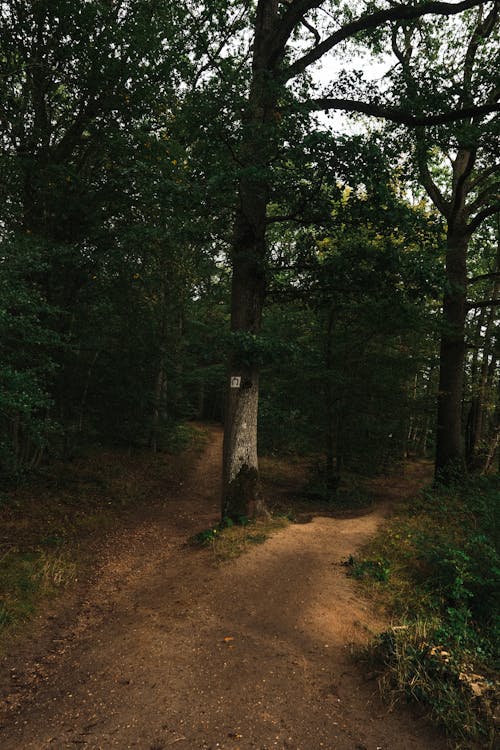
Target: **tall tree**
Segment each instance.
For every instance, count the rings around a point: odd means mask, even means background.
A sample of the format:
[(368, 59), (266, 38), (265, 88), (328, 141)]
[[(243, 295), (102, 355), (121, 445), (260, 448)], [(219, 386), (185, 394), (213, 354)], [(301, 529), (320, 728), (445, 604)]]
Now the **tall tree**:
[[(348, 7), (320, 0), (295, 0), (285, 3), (274, 0), (258, 0), (253, 26), (253, 45), (251, 78), (242, 120), (242, 130), (238, 158), (241, 165), (231, 261), (233, 269), (231, 323), (233, 332), (259, 333), (266, 290), (267, 243), (266, 236), (268, 205), (272, 181), (272, 166), (280, 140), (280, 124), (283, 106), (290, 97), (290, 86), (304, 75), (322, 57), (344, 43), (370, 33), (376, 33), (390, 23), (407, 22), (428, 15), (451, 16), (484, 3), (473, 0), (458, 3), (424, 2), (414, 5), (403, 3), (384, 8), (370, 5), (356, 16)], [(254, 515), (265, 510), (259, 494), (257, 448), (257, 424), (259, 369), (256, 362), (241, 360), (236, 350), (231, 358), (225, 427), (222, 513), (227, 516)], [(303, 99), (304, 108), (314, 110), (329, 108), (360, 111), (413, 125), (422, 125), (464, 119), (464, 111), (415, 115), (412, 110), (379, 106), (376, 102), (356, 102), (346, 99), (323, 97), (319, 99)], [(312, 39), (311, 45), (305, 40), (306, 50), (294, 52), (293, 37), (306, 35)], [(314, 20), (321, 11), (327, 11), (329, 22), (318, 31)], [(482, 113), (496, 110), (496, 104), (486, 103), (479, 108)]]
[[(462, 422), (462, 407), (466, 317), (468, 312), (468, 292), (467, 256), (471, 239), (485, 220), (500, 211), (498, 172), (499, 164), (495, 141), (498, 125), (477, 115), (464, 118), (459, 127), (434, 129), (422, 126), (412, 130), (414, 155), (420, 181), (434, 205), (445, 219), (447, 243), (445, 267), (446, 283), (443, 299), (443, 322), (441, 339), (436, 452), (436, 474), (442, 476), (463, 469), (464, 449)], [(423, 100), (437, 102), (445, 90), (447, 107), (465, 110), (483, 101), (497, 103), (500, 94), (494, 72), (500, 63), (499, 26), (499, 4), (494, 1), (469, 12), (461, 24), (451, 23), (446, 26), (424, 19), (395, 26), (392, 35), (392, 47), (398, 62), (393, 74), (395, 84), (406, 93), (406, 104), (419, 108)], [(432, 66), (433, 82), (429, 85), (428, 64)]]
[[(466, 418), (465, 442), (467, 466), (471, 470), (484, 470), (492, 461), (496, 452), (497, 434), (494, 414), (497, 400), (497, 387), (499, 351), (499, 331), (500, 321), (494, 301), (500, 298), (500, 238), (498, 234), (500, 214), (497, 214), (496, 221), (485, 222), (471, 244), (471, 261), (468, 268), (476, 274), (469, 279), (469, 294), (480, 300), (492, 301), (491, 305), (482, 306), (474, 311), (474, 315), (468, 322), (466, 333), (468, 356), (466, 360), (466, 391), (464, 395), (464, 413), (470, 399), (470, 404)], [(488, 253), (487, 248), (491, 248), (492, 252)]]
[[(143, 0), (74, 3), (67, 0), (41, 0), (29, 4), (3, 0), (0, 6), (0, 161), (4, 178), (1, 186), (0, 229), (2, 281), (0, 296), (4, 396), (1, 409), (2, 447), (10, 442), (14, 450), (2, 452), (7, 464), (32, 464), (39, 458), (41, 438), (57, 421), (68, 433), (83, 426), (97, 376), (105, 392), (107, 379), (115, 381), (107, 391), (118, 398), (125, 380), (131, 388), (115, 412), (124, 404), (131, 407), (141, 394), (148, 412), (150, 358), (157, 360), (156, 343), (151, 343), (147, 322), (154, 328), (154, 314), (145, 317), (141, 332), (130, 313), (147, 310), (144, 276), (160, 276), (159, 265), (174, 267), (173, 252), (186, 207), (185, 146), (179, 133), (172, 135), (174, 118), (179, 106), (179, 82), (192, 72), (188, 43), (177, 34), (178, 26), (190, 23), (181, 5), (152, 4)], [(170, 273), (170, 307), (180, 297), (178, 274)], [(113, 362), (113, 373), (102, 374), (103, 366)], [(191, 239), (185, 231), (184, 254)], [(122, 358), (130, 354), (128, 369)], [(146, 340), (152, 350), (144, 353)]]

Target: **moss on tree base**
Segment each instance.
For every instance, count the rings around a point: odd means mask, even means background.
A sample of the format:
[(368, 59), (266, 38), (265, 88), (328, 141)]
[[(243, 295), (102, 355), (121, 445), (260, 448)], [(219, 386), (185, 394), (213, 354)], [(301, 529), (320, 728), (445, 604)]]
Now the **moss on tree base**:
[(240, 469), (237, 475), (228, 485), (224, 500), (223, 511), (223, 517), (238, 522), (243, 518), (261, 518), (270, 516), (261, 495), (258, 470), (254, 467), (250, 467), (245, 463)]

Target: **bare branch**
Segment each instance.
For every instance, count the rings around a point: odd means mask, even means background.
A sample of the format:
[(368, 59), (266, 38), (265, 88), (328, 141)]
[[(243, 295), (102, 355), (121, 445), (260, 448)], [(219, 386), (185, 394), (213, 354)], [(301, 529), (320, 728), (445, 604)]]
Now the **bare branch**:
[(434, 181), (429, 169), (428, 156), (428, 147), (426, 143), (425, 128), (419, 128), (416, 132), (416, 160), (421, 182), (424, 188), (434, 204), (441, 214), (447, 218), (450, 214), (451, 206), (449, 201), (447, 201)]
[(321, 6), (324, 0), (292, 0), (288, 5), (287, 9), (283, 16), (279, 19), (273, 44), (277, 59), (281, 56), (288, 40), (294, 29), (304, 20), (304, 16), (310, 11)]
[(471, 91), (470, 90), (474, 63), (477, 51), (481, 43), (492, 31), (498, 18), (498, 2), (495, 2), (493, 7), (488, 16), (483, 21), (482, 12), (482, 8), (480, 5), (478, 21), (469, 41), (464, 59), (463, 86), (463, 94), (461, 98), (462, 104), (470, 105), (472, 101)]
[(468, 189), (468, 180), (472, 172), (476, 159), (477, 149), (465, 149), (461, 148), (458, 152), (453, 164), (452, 191), (450, 218), (451, 224), (460, 213), (463, 210)]
[(316, 28), (311, 25), (306, 19), (302, 19), (301, 23), (304, 26), (313, 34), (315, 41), (315, 46), (319, 45), (321, 41), (321, 38), (319, 33)]

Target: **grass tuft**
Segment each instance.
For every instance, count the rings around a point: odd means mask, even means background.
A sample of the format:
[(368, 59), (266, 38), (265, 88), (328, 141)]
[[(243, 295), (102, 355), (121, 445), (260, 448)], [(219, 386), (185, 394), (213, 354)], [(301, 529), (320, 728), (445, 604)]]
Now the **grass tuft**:
[(227, 519), (217, 526), (202, 531), (192, 537), (187, 542), (193, 546), (207, 548), (212, 551), (215, 564), (220, 564), (237, 557), (246, 552), (254, 545), (263, 543), (275, 532), (287, 526), (289, 522), (286, 517), (276, 516), (268, 519), (254, 521), (243, 518), (241, 523), (234, 523)]
[(74, 562), (62, 555), (44, 550), (21, 552), (15, 549), (3, 555), (0, 561), (0, 631), (30, 618), (36, 609), (37, 605), (42, 598), (52, 595), (58, 590), (75, 580), (76, 572), (76, 566)]

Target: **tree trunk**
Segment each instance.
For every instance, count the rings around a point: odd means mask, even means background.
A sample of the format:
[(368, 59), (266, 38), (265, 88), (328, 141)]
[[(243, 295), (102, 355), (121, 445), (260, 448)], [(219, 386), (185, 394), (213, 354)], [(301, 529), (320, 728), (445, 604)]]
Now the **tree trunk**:
[(445, 291), (443, 305), (443, 326), (440, 349), (440, 365), (435, 472), (438, 479), (447, 480), (457, 472), (462, 473), (465, 467), (462, 434), (462, 399), (465, 352), (465, 320), (467, 307), (466, 290), (467, 281), (466, 272), (466, 265), (468, 238), (466, 234), (458, 229), (448, 229), (446, 261), (446, 271), (447, 287)]
[(326, 431), (326, 481), (327, 489), (333, 494), (337, 489), (339, 482), (339, 471), (338, 460), (335, 465), (335, 456), (338, 459), (338, 418), (335, 413), (335, 397), (333, 383), (333, 337), (336, 309), (331, 309), (327, 323), (325, 360), (326, 380), (325, 386), (327, 430)]
[(257, 8), (250, 92), (243, 123), (243, 132), (239, 155), (242, 168), (239, 184), (232, 254), (231, 329), (234, 335), (234, 343), (229, 365), (225, 416), (223, 458), (222, 516), (237, 520), (242, 517), (253, 517), (267, 514), (259, 485), (257, 446), (257, 429), (259, 382), (258, 357), (246, 345), (243, 353), (241, 336), (248, 345), (248, 336), (256, 336), (260, 331), (266, 288), (267, 249), (266, 242), (267, 206), (269, 191), (269, 168), (275, 145), (277, 88), (273, 76), (271, 40), (278, 13), (278, 0), (261, 0)]
[(158, 438), (165, 398), (166, 386), (166, 376), (164, 356), (162, 352), (156, 376), (153, 397), (153, 412), (149, 440), (149, 447), (155, 454), (158, 450)]
[(257, 426), (259, 383), (259, 370), (246, 346), (244, 355), (238, 346), (238, 334), (259, 334), (265, 294), (265, 221), (266, 201), (262, 194), (259, 200), (253, 200), (253, 222), (240, 210), (237, 218), (233, 261), (231, 328), (236, 337), (230, 362), (226, 403), (223, 457), (223, 478), (222, 517), (236, 519), (261, 515), (264, 511), (259, 489), (257, 447)]
[[(495, 331), (496, 317), (496, 310), (493, 306), (489, 311), (486, 320), (482, 317), (483, 326), (480, 335), (476, 341), (477, 347), (475, 354), (476, 358), (473, 374), (471, 406), (468, 420), (467, 449), (467, 465), (470, 470), (479, 470), (484, 463), (484, 456), (481, 456), (481, 444), (484, 437), (485, 415), (486, 402), (493, 378), (496, 365), (495, 353), (490, 364), (489, 359), (493, 349), (494, 343), (493, 339)], [(500, 284), (496, 280), (491, 294), (492, 298), (496, 298), (500, 289)], [(478, 368), (480, 343), (483, 340), (481, 366)]]

